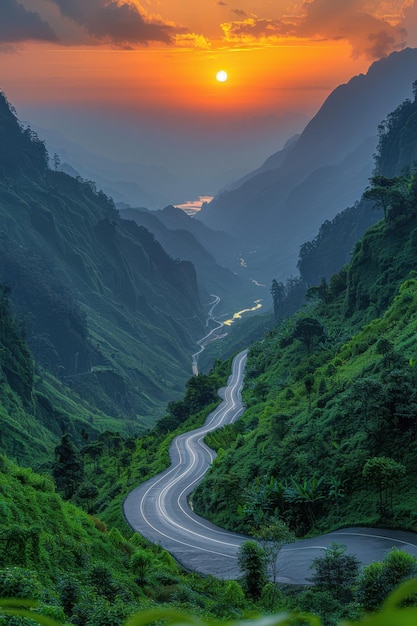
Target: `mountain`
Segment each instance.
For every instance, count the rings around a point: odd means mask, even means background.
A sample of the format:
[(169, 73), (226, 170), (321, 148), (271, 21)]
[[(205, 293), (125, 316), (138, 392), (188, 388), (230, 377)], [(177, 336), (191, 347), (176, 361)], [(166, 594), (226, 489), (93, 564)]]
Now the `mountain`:
[(196, 341), (205, 334), (206, 313), (201, 303), (195, 270), (190, 262), (172, 259), (148, 230), (120, 217), (112, 201), (90, 181), (77, 180), (63, 172), (48, 169), (48, 156), (44, 144), (32, 130), (21, 126), (5, 98), (0, 96), (0, 128), (2, 137), (0, 153), (0, 282), (10, 290), (10, 297), (34, 357), (38, 373), (43, 381), (52, 376), (71, 395), (77, 394), (88, 407), (93, 430), (101, 430), (107, 414), (113, 429), (134, 432), (154, 423), (168, 401), (177, 398), (191, 372), (191, 354), (195, 351)]
[[(329, 623), (369, 618), (374, 623), (400, 623), (402, 617), (413, 619), (407, 595), (414, 592), (415, 582), (408, 580), (400, 599), (407, 597), (407, 607), (397, 617), (387, 602), (385, 613), (376, 613), (393, 587), (417, 573), (411, 532), (402, 535), (410, 554), (396, 548), (360, 571), (354, 555), (345, 554), (343, 545), (335, 544), (313, 561), (312, 584), (300, 589), (266, 583), (255, 597), (249, 593), (248, 573), (264, 581), (262, 563), (268, 555), (274, 558), (292, 531), (300, 536), (340, 529), (341, 542), (349, 524), (417, 531), (415, 454), (417, 399), (416, 387), (417, 229), (417, 174), (415, 163), (417, 92), (414, 101), (405, 102), (389, 115), (379, 138), (376, 173), (365, 196), (381, 217), (357, 243), (350, 263), (310, 293), (314, 298), (292, 318), (269, 329), (262, 340), (250, 346), (243, 393), (246, 409), (241, 418), (211, 434), (206, 443), (219, 452), (209, 475), (192, 495), (192, 507), (235, 531), (255, 534), (259, 542), (246, 542), (247, 565), (242, 564), (243, 578), (233, 582), (184, 573), (169, 555), (126, 527), (120, 504), (128, 491), (169, 465), (168, 445), (176, 434), (200, 427), (220, 400), (215, 390), (225, 386), (231, 363), (217, 361), (210, 374), (190, 377), (182, 399), (168, 403), (165, 416), (143, 434), (128, 437), (115, 431), (123, 422), (94, 405), (99, 379), (78, 395), (60, 365), (54, 377), (54, 357), (69, 355), (67, 367), (86, 384), (87, 373), (76, 369), (107, 354), (113, 366), (92, 365), (90, 373), (101, 371), (106, 392), (123, 405), (116, 377), (134, 384), (138, 376), (136, 335), (145, 324), (150, 346), (141, 346), (148, 370), (162, 354), (151, 320), (155, 317), (162, 333), (175, 326), (188, 339), (177, 313), (195, 314), (195, 331), (201, 331), (195, 296), (196, 279), (189, 263), (173, 262), (147, 230), (119, 217), (112, 202), (90, 184), (48, 169), (44, 145), (33, 132), (20, 126), (4, 100), (0, 100), (0, 162), (1, 254), (15, 285), (0, 287), (0, 606), (0, 623), (23, 621), (10, 612), (15, 607), (37, 622), (95, 625), (122, 624), (136, 611), (143, 612), (130, 621), (190, 620), (183, 608), (209, 620), (237, 620), (255, 612), (272, 614), (285, 608), (284, 622), (293, 609), (303, 613), (294, 621), (309, 620), (308, 611)], [(332, 264), (345, 225), (351, 238), (356, 211), (323, 225), (311, 249), (331, 250)], [(164, 384), (172, 362), (166, 357), (158, 372)], [(43, 348), (35, 359), (26, 342), (35, 338)], [(115, 351), (115, 342), (123, 336), (125, 361)], [(139, 306), (138, 282), (148, 306)], [(26, 467), (20, 467), (9, 458), (20, 459)], [(37, 464), (40, 474), (27, 466)]]
[(116, 160), (91, 152), (80, 145), (68, 139), (59, 131), (44, 128), (34, 127), (35, 132), (44, 139), (49, 153), (58, 156), (57, 169), (73, 176), (78, 175), (86, 179), (94, 181), (99, 188), (116, 202), (122, 202), (135, 206), (146, 206), (151, 209), (156, 209), (165, 206), (174, 198), (182, 198), (187, 190), (187, 181), (181, 180), (165, 168), (140, 163)]
[(277, 160), (278, 165), (268, 169), (265, 163), (258, 172), (244, 178), (240, 184), (219, 192), (212, 201), (202, 209), (198, 217), (211, 228), (221, 228), (257, 246), (258, 256), (251, 259), (252, 268), (264, 282), (271, 276), (286, 277), (295, 269), (298, 250), (301, 244), (315, 235), (321, 223), (326, 219), (332, 219), (337, 213), (358, 200), (372, 172), (372, 157), (376, 147), (378, 127), (390, 111), (411, 94), (413, 82), (416, 78), (417, 50), (408, 48), (373, 63), (366, 74), (357, 76), (334, 90), (295, 142), (286, 148)]
[(237, 247), (236, 242), (230, 237), (224, 233), (215, 233), (177, 208), (170, 206), (161, 211), (151, 211), (133, 208), (120, 209), (120, 215), (125, 219), (130, 219), (149, 230), (161, 244), (171, 257), (192, 262), (196, 270), (197, 280), (202, 301), (207, 302), (212, 301), (212, 294), (220, 296), (221, 301), (216, 312), (221, 311), (229, 313), (263, 295), (260, 289), (251, 282), (219, 264), (214, 256), (206, 248), (206, 244), (233, 266), (238, 266), (238, 254), (236, 250), (234, 258), (231, 249), (231, 241)]
[[(221, 458), (193, 496), (194, 510), (230, 529), (246, 532), (255, 525), (267, 524), (272, 512), (286, 521), (294, 532), (301, 535), (355, 525), (375, 526), (417, 530), (414, 505), (417, 486), (415, 471), (415, 449), (417, 400), (415, 371), (417, 284), (417, 175), (415, 157), (415, 141), (417, 125), (417, 93), (414, 85), (414, 101), (407, 100), (390, 113), (381, 131), (376, 160), (376, 172), (364, 197), (370, 211), (373, 204), (381, 219), (369, 228), (355, 246), (351, 260), (327, 281), (309, 290), (310, 302), (289, 319), (278, 324), (249, 350), (244, 395), (247, 410), (239, 421), (208, 439), (207, 444), (221, 451)], [(324, 268), (330, 237), (337, 239), (331, 251), (332, 258), (344, 225), (349, 238), (355, 213), (351, 212), (326, 225), (311, 248)]]

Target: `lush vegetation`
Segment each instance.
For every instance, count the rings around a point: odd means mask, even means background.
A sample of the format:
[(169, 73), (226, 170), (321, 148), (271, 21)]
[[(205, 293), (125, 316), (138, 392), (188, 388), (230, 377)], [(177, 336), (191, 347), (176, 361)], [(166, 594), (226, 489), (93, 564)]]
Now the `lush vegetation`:
[[(54, 404), (64, 413), (70, 412), (79, 442), (81, 427), (94, 434), (107, 428), (131, 435), (142, 432), (162, 417), (167, 401), (180, 398), (191, 371), (191, 354), (195, 349), (195, 341), (203, 335), (206, 315), (200, 302), (195, 271), (191, 263), (172, 259), (149, 232), (131, 221), (121, 219), (112, 200), (96, 188), (93, 182), (73, 178), (49, 165), (49, 158), (43, 143), (34, 132), (20, 124), (5, 97), (0, 95), (0, 283), (9, 287), (11, 301), (36, 363), (35, 390), (46, 396), (54, 394)], [(29, 441), (24, 430), (14, 432), (16, 444), (28, 449)], [(83, 405), (81, 418), (68, 405)], [(44, 443), (57, 442), (54, 429)], [(8, 452), (14, 451), (7, 445), (3, 449)]]
[[(238, 620), (233, 616), (233, 621), (223, 622), (233, 626), (243, 626), (247, 624), (273, 626), (324, 626), (328, 625), (341, 626), (390, 626), (394, 624), (398, 626), (414, 626), (417, 616), (417, 610), (415, 606), (415, 597), (417, 589), (417, 579), (411, 579), (401, 585), (391, 593), (377, 612), (367, 613), (348, 621), (344, 619), (331, 622), (307, 611), (295, 611), (288, 609), (279, 613), (261, 617), (253, 617)], [(121, 622), (120, 615), (123, 610), (123, 606), (117, 606), (118, 612), (110, 610), (96, 612), (95, 619), (91, 624), (124, 624), (128, 626), (146, 626), (152, 623), (168, 623), (173, 625), (188, 624), (195, 626), (214, 626), (220, 622), (216, 619), (191, 613), (182, 607), (164, 607), (143, 609)], [(51, 610), (51, 606), (47, 606), (35, 601), (26, 599), (25, 593), (30, 586), (23, 590), (22, 582), (17, 577), (9, 576), (7, 583), (10, 589), (21, 592), (19, 596), (10, 600), (0, 600), (0, 623), (25, 625), (40, 624), (44, 626), (58, 626), (63, 622), (57, 621), (56, 611)], [(322, 596), (321, 601), (323, 610), (326, 601)], [(66, 597), (67, 601), (72, 597), (70, 592)], [(230, 585), (230, 591), (236, 591)]]
[[(276, 586), (277, 572), (271, 569), (283, 544), (302, 536), (350, 524), (378, 525), (417, 530), (415, 459), (417, 428), (416, 362), (417, 309), (417, 172), (411, 167), (399, 170), (413, 153), (417, 101), (404, 103), (381, 127), (378, 168), (360, 206), (381, 211), (383, 219), (368, 229), (353, 251), (352, 260), (332, 276), (320, 275), (321, 259), (314, 269), (318, 282), (307, 290), (308, 303), (294, 314), (279, 307), (294, 304), (307, 285), (302, 277), (273, 285), (276, 324), (249, 350), (244, 397), (247, 408), (242, 419), (208, 436), (208, 443), (219, 452), (213, 468), (192, 498), (195, 509), (225, 527), (252, 534), (257, 540), (244, 545), (239, 556), (243, 577), (238, 581), (222, 581), (184, 573), (169, 555), (130, 531), (121, 515), (124, 494), (168, 465), (168, 446), (175, 434), (200, 425), (219, 400), (215, 391), (225, 383), (231, 363), (217, 361), (210, 372), (180, 383), (177, 371), (186, 362), (193, 331), (201, 330), (202, 313), (195, 290), (193, 267), (171, 260), (147, 231), (120, 219), (111, 201), (88, 183), (49, 169), (44, 145), (30, 130), (21, 128), (5, 99), (0, 99), (0, 131), (8, 141), (0, 143), (0, 218), (2, 222), (0, 317), (0, 418), (2, 454), (0, 460), (0, 596), (38, 602), (28, 615), (42, 623), (41, 615), (79, 626), (121, 624), (138, 611), (162, 605), (191, 611), (203, 618), (242, 619), (257, 613), (306, 611), (303, 617), (273, 617), (271, 623), (336, 625), (343, 618), (363, 623), (407, 623), (416, 612), (409, 602), (395, 615), (393, 605), (416, 592), (415, 586), (406, 587), (406, 594), (389, 602), (381, 615), (364, 616), (364, 611), (377, 611), (397, 583), (417, 576), (417, 559), (397, 550), (360, 571), (358, 561), (336, 545), (313, 563), (310, 587), (293, 589)], [(302, 259), (326, 249), (327, 232), (341, 228), (338, 221), (323, 230)], [(28, 617), (13, 614), (15, 603), (1, 609), (0, 624), (26, 624)], [(146, 613), (130, 622), (153, 621), (178, 614)], [(151, 409), (160, 418), (151, 429), (146, 421)], [(238, 347), (240, 341), (230, 336), (230, 353)]]
[[(369, 207), (383, 212), (383, 219), (369, 229), (356, 246), (351, 261), (327, 281), (324, 276), (319, 285), (307, 291), (308, 302), (294, 315), (281, 322), (250, 350), (244, 395), (247, 409), (241, 421), (207, 437), (208, 442), (221, 452), (213, 468), (194, 496), (194, 504), (199, 511), (221, 525), (247, 532), (274, 514), (281, 516), (298, 536), (351, 524), (386, 525), (417, 530), (415, 499), (417, 486), (414, 474), (417, 401), (415, 390), (417, 281), (416, 276), (417, 196), (417, 173), (410, 167), (390, 177), (376, 172), (364, 195)], [(402, 104), (381, 127), (379, 164), (395, 161), (395, 145), (403, 156), (409, 131), (416, 116), (416, 101)], [(395, 143), (396, 135), (401, 135), (403, 141)]]

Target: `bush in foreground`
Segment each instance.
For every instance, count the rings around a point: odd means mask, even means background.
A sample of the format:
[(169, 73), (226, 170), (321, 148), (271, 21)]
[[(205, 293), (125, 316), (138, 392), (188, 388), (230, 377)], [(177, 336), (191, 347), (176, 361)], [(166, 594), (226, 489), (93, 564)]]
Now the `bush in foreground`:
[[(414, 626), (417, 622), (417, 606), (412, 606), (412, 602), (416, 600), (417, 592), (417, 579), (411, 579), (399, 586), (389, 595), (380, 612), (364, 614), (359, 620), (341, 622), (338, 626)], [(114, 618), (111, 623), (124, 623), (124, 626), (148, 626), (155, 623), (168, 623), (172, 626), (214, 626), (221, 623), (213, 620), (204, 620), (189, 613), (168, 608), (145, 610), (134, 615), (124, 622), (121, 614), (120, 621)], [(43, 626), (61, 626), (60, 623), (51, 618), (36, 612), (38, 608), (36, 602), (20, 599), (2, 600), (0, 602), (0, 626), (11, 625), (39, 624)], [(233, 622), (223, 622), (229, 626), (322, 626), (323, 622), (317, 616), (305, 613), (280, 613), (272, 616), (262, 616), (249, 620), (240, 620)]]

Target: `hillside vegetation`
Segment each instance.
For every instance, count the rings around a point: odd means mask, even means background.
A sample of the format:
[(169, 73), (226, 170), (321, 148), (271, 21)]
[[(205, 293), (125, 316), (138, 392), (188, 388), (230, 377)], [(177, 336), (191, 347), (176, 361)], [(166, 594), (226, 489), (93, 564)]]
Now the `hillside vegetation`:
[[(219, 401), (216, 390), (225, 384), (231, 363), (216, 361), (209, 374), (196, 376), (181, 384), (177, 369), (186, 360), (193, 332), (201, 331), (203, 317), (191, 264), (173, 261), (146, 230), (120, 219), (111, 201), (88, 183), (48, 169), (45, 149), (37, 137), (19, 125), (7, 102), (0, 100), (0, 131), (9, 138), (10, 156), (0, 141), (0, 217), (2, 221), (0, 316), (0, 598), (37, 599), (38, 611), (74, 626), (115, 626), (140, 609), (165, 605), (206, 616), (234, 620), (280, 609), (308, 611), (321, 616), (326, 626), (335, 626), (342, 618), (356, 620), (366, 611), (377, 611), (397, 582), (417, 575), (417, 559), (398, 550), (360, 572), (357, 560), (335, 545), (313, 563), (312, 588), (279, 590), (265, 577), (265, 552), (252, 542), (253, 556), (239, 581), (222, 581), (184, 573), (168, 554), (131, 531), (121, 516), (125, 493), (168, 466), (168, 444), (176, 434), (199, 426)], [(356, 245), (350, 263), (308, 290), (308, 304), (286, 320), (275, 310), (278, 323), (249, 349), (244, 396), (247, 409), (238, 421), (206, 437), (218, 454), (212, 469), (193, 495), (194, 509), (225, 527), (268, 539), (264, 532), (278, 522), (299, 537), (354, 524), (417, 529), (415, 458), (417, 437), (417, 318), (417, 173), (413, 164), (417, 97), (396, 109), (380, 127), (377, 169), (363, 197), (370, 209), (380, 211), (381, 220), (369, 228)], [(0, 624), (31, 624), (27, 620), (8, 616), (2, 608)], [(321, 623), (315, 617), (283, 618), (280, 623)], [(240, 343), (231, 333), (228, 346), (232, 352)], [(312, 247), (316, 253), (327, 237), (319, 237)], [(156, 424), (145, 430), (151, 408)], [(412, 585), (398, 602), (416, 591)], [(162, 614), (151, 613), (150, 621), (162, 619)], [(365, 623), (379, 623), (377, 615)]]
[[(194, 267), (188, 262), (171, 259), (149, 231), (131, 221), (121, 219), (111, 200), (95, 187), (94, 183), (70, 176), (50, 166), (44, 143), (29, 129), (20, 124), (5, 97), (0, 95), (0, 283), (6, 286), (21, 328), (35, 361), (35, 377), (40, 383), (37, 388), (48, 397), (52, 392), (64, 412), (72, 402), (87, 409), (71, 408), (79, 441), (81, 427), (93, 434), (108, 428), (129, 434), (142, 432), (162, 416), (167, 402), (178, 399), (191, 372), (191, 355), (199, 338), (204, 334), (205, 313), (201, 304)], [(16, 425), (16, 440), (27, 439), (27, 431)], [(78, 410), (88, 414), (88, 418), (74, 415)], [(46, 445), (56, 433), (53, 427)]]
[(249, 350), (244, 396), (248, 409), (239, 422), (209, 436), (207, 441), (220, 452), (213, 469), (194, 495), (194, 504), (199, 512), (224, 526), (246, 532), (258, 526), (273, 513), (283, 518), (299, 536), (350, 524), (386, 525), (417, 530), (415, 460), (417, 399), (415, 390), (417, 351), (416, 339), (417, 273), (417, 175), (413, 168), (404, 169), (407, 146), (411, 162), (414, 157), (414, 130), (417, 102), (407, 101), (390, 115), (380, 129), (378, 168), (365, 195), (369, 203), (385, 217), (368, 230), (356, 246), (351, 262), (327, 282), (325, 278), (308, 292), (309, 302), (295, 315), (278, 325)]

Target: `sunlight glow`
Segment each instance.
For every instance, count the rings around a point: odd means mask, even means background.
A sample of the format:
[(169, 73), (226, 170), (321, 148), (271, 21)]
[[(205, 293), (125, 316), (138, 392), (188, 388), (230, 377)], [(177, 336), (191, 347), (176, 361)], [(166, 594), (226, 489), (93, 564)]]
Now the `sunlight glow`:
[(216, 80), (219, 82), (223, 82), (227, 81), (228, 77), (227, 71), (221, 70), (217, 72), (216, 76)]

